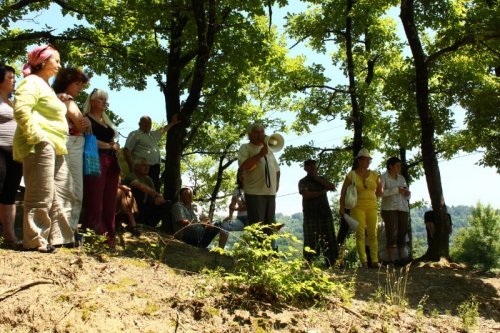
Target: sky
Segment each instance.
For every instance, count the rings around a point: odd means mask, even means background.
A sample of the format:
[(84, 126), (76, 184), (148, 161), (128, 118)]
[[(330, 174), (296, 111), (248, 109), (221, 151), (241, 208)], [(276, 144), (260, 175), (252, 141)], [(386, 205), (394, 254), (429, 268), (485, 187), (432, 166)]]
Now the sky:
[[(449, 161), (439, 161), (440, 170), (445, 200), (448, 206), (467, 205), (474, 205), (478, 202), (500, 208), (500, 177), (494, 168), (486, 168), (476, 165), (481, 157), (481, 153), (471, 154), (462, 153)], [(109, 90), (107, 77), (93, 77), (87, 90), (89, 92), (96, 88), (107, 90), (109, 95), (110, 108), (125, 120), (119, 127), (120, 134), (126, 137), (130, 131), (137, 129), (140, 116), (148, 115), (157, 123), (165, 122), (165, 104), (163, 95), (153, 79), (148, 79), (147, 90), (141, 91), (125, 88), (118, 91)], [(297, 185), (299, 180), (306, 175), (299, 163), (295, 163), (290, 166), (282, 165), (280, 189), (277, 195), (277, 212), (289, 215), (301, 211), (301, 197), (298, 193)], [(311, 133), (298, 136), (293, 134), (283, 134), (285, 138), (285, 145), (300, 145), (313, 141), (316, 146), (331, 146), (338, 145), (346, 135), (352, 137), (352, 132), (344, 130), (344, 124), (338, 120), (333, 122), (322, 122), (312, 129)], [(424, 200), (430, 202), (425, 180), (423, 177), (411, 184), (410, 189), (412, 193), (411, 200), (416, 201)], [(304, 9), (295, 4), (278, 12), (273, 10), (273, 23), (278, 25), (283, 23), (278, 14)], [(54, 22), (54, 16), (59, 14), (56, 10), (51, 10), (35, 20), (41, 24)], [(331, 66), (328, 61), (328, 56), (307, 54), (310, 62), (323, 63), (327, 68)], [(374, 160), (370, 168), (383, 172), (381, 156), (374, 155)], [(459, 109), (456, 113), (456, 127), (463, 127), (463, 115)], [(304, 46), (292, 49), (292, 56), (306, 52)], [(71, 20), (64, 23), (58, 20), (58, 26), (71, 25)], [(126, 138), (121, 137), (118, 142), (123, 146)], [(269, 134), (274, 132), (273, 128), (269, 128), (265, 131)], [(286, 118), (289, 122), (293, 121), (293, 115)], [(329, 196), (338, 195), (338, 190)], [(342, 184), (336, 184), (339, 190)], [(279, 158), (281, 151), (275, 155)], [(60, 55), (63, 60), (65, 55)]]

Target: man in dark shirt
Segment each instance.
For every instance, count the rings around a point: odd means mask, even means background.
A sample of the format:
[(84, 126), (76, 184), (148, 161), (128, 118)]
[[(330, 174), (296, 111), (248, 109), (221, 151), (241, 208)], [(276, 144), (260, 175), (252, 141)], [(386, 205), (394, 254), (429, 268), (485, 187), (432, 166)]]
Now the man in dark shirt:
[[(307, 159), (304, 163), (304, 169), (307, 173), (307, 176), (300, 180), (298, 185), (299, 191), (303, 198), (303, 222), (304, 244), (304, 258), (309, 261), (320, 255), (325, 256), (327, 266), (333, 265), (338, 256), (332, 212), (327, 197), (327, 192), (335, 190), (335, 185), (325, 179), (317, 174), (316, 161)], [(316, 254), (306, 251), (305, 247), (308, 247), (316, 252)]]
[(134, 162), (134, 172), (127, 175), (123, 181), (123, 184), (129, 186), (132, 190), (133, 195), (137, 203), (138, 209), (138, 214), (137, 221), (140, 223), (149, 225), (153, 227), (157, 226), (158, 222), (162, 221), (162, 224), (167, 223), (167, 218), (170, 211), (171, 202), (166, 200), (165, 200), (161, 194), (156, 191), (153, 180), (148, 176), (149, 166), (145, 159), (139, 159)]

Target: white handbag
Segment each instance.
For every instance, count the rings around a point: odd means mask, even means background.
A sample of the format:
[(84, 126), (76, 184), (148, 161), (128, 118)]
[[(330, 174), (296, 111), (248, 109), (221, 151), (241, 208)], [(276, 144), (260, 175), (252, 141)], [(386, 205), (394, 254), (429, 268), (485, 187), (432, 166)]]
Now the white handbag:
[(357, 198), (356, 179), (356, 175), (354, 169), (352, 172), (352, 180), (346, 191), (345, 198), (345, 203), (344, 207), (347, 209), (351, 209), (355, 207), (357, 202)]

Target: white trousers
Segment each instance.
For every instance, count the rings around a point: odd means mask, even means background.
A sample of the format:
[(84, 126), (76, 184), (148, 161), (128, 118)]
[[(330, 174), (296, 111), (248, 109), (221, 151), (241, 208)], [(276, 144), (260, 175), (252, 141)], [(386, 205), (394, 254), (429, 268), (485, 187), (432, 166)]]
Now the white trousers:
[(73, 208), (69, 212), (67, 218), (74, 233), (77, 228), (82, 208), (83, 192), (83, 152), (85, 139), (84, 136), (68, 136), (67, 145), (68, 154), (63, 156), (66, 162), (69, 170), (69, 175), (71, 178), (72, 187), (68, 191), (63, 193), (63, 207), (68, 205)]

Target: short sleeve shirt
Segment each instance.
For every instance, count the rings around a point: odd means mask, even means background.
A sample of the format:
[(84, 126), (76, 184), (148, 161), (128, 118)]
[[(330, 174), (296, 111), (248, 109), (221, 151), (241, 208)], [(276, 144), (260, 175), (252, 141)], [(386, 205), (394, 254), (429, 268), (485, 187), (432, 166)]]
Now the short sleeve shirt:
[[(303, 197), (302, 201), (304, 218), (328, 218), (333, 219), (331, 209), (328, 200), (327, 194), (325, 193), (318, 197), (311, 199), (307, 199)], [(300, 180), (298, 184), (299, 192), (302, 195), (304, 191), (313, 192), (320, 192), (324, 190), (323, 186), (317, 182), (313, 180), (311, 176), (306, 176)]]
[(8, 104), (0, 98), (0, 147), (7, 147), (11, 148), (13, 143), (13, 138), (16, 128), (17, 124), (14, 118), (13, 108)]
[(201, 208), (196, 204), (192, 202), (192, 209), (190, 209), (184, 205), (182, 201), (177, 201), (172, 207), (172, 216), (175, 233), (180, 229), (180, 225), (177, 221), (184, 220), (188, 220), (192, 223), (198, 223), (206, 217)]
[(138, 192), (133, 194), (141, 207), (143, 203), (147, 203), (149, 197), (151, 201), (153, 198), (145, 193), (134, 190), (132, 185), (130, 184), (136, 180), (145, 185), (153, 189), (155, 188), (153, 180), (148, 176), (147, 175), (141, 178), (138, 178), (134, 172), (130, 173), (123, 179), (122, 183), (132, 188), (134, 192)]
[[(271, 150), (269, 150), (266, 156), (260, 159), (257, 163), (255, 168), (244, 171), (244, 190), (246, 194), (255, 195), (275, 195), (277, 191), (277, 174), (280, 170), (279, 165)], [(251, 143), (241, 145), (238, 154), (238, 161), (239, 165), (243, 164), (247, 159), (258, 154), (262, 148), (262, 146), (255, 145)], [(269, 172), (269, 187), (267, 186), (266, 179), (266, 158), (267, 160), (267, 165)]]
[(149, 165), (155, 165), (160, 163), (160, 156), (159, 142), (162, 137), (162, 133), (160, 129), (152, 131), (146, 133), (139, 129), (135, 131), (131, 132), (127, 139), (125, 144), (125, 148), (129, 149), (131, 153), (134, 160), (141, 159), (145, 159)]

